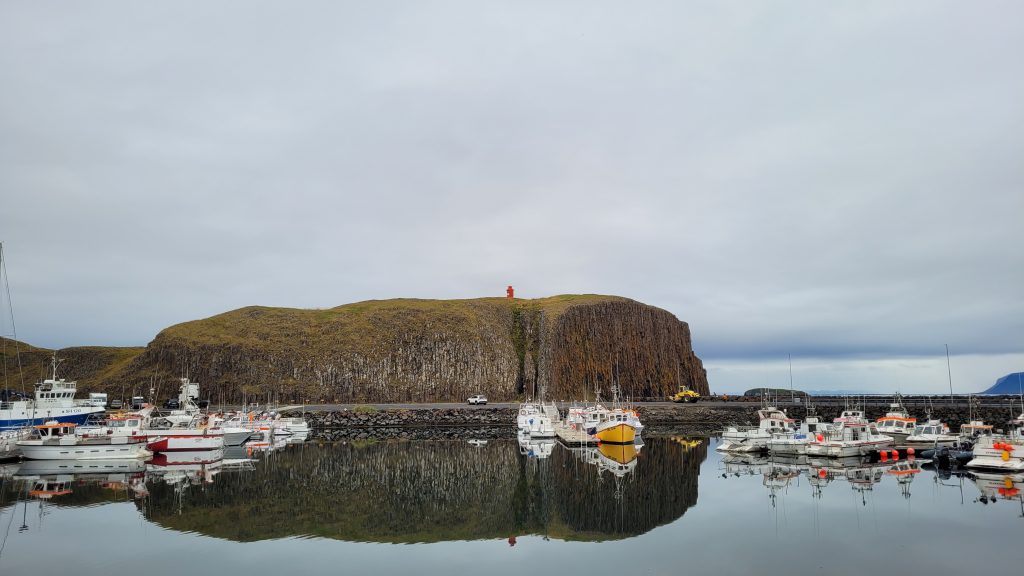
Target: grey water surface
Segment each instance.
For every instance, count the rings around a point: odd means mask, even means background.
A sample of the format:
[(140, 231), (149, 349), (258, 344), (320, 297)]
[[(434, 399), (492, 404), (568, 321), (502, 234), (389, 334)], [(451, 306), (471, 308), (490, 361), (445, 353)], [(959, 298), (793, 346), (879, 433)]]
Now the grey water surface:
[(202, 464), (99, 462), (79, 471), (39, 462), (4, 464), (0, 470), (0, 574), (247, 574), (588, 574), (859, 574), (882, 571), (895, 574), (1016, 574), (1024, 516), (1021, 477), (938, 473), (920, 462), (866, 464), (858, 461), (812, 461), (723, 456), (715, 451), (716, 438), (665, 435), (646, 438), (642, 448), (611, 446), (576, 448), (514, 439), (318, 442), (229, 451), (221, 461)]

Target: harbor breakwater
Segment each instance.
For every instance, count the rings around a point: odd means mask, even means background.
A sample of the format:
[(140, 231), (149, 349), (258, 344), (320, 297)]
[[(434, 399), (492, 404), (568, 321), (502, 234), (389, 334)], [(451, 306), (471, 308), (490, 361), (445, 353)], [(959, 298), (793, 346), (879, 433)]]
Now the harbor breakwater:
[[(358, 408), (308, 412), (304, 415), (314, 431), (314, 438), (325, 439), (466, 437), (496, 438), (514, 435), (517, 409), (506, 407), (480, 408)], [(714, 433), (729, 425), (756, 425), (758, 405), (750, 403), (716, 404), (709, 405), (693, 404), (637, 406), (641, 420), (652, 429), (684, 429), (691, 433)], [(908, 406), (908, 411), (922, 423), (929, 415), (948, 424), (954, 431), (969, 420), (969, 406), (965, 403), (933, 406), (929, 408)], [(1016, 415), (1010, 405), (1002, 406), (982, 406), (973, 408), (973, 416), (999, 428)], [(791, 405), (782, 407), (791, 418), (802, 420), (808, 415), (804, 405)], [(884, 415), (888, 408), (880, 405), (866, 407), (866, 416), (873, 420)], [(817, 413), (827, 420), (837, 417), (842, 407), (829, 407), (818, 408)], [(292, 412), (285, 415), (300, 415)]]
[[(471, 437), (492, 438), (514, 436), (517, 408), (496, 408), (447, 408), (383, 409), (363, 408), (308, 412), (304, 415), (312, 428), (314, 438), (328, 440), (378, 438), (404, 438)], [(637, 408), (643, 422), (649, 427), (671, 429), (682, 427), (692, 433), (713, 433), (728, 423), (756, 421), (756, 408), (748, 405), (709, 407), (697, 405), (673, 405), (669, 406), (641, 406)], [(297, 412), (286, 412), (285, 416), (299, 416)]]

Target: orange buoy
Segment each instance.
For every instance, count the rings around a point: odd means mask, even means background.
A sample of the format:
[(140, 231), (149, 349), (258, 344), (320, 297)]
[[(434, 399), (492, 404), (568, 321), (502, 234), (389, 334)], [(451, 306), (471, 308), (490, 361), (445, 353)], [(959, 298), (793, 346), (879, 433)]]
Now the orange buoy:
[(880, 461), (885, 462), (889, 461), (888, 460), (888, 451), (884, 450), (883, 450), (881, 451), (880, 452)]
[(900, 455), (898, 451), (899, 450), (892, 450), (891, 454), (893, 459), (891, 460), (896, 461), (900, 459)]
[(827, 474), (825, 470), (824, 469), (820, 469), (818, 473), (819, 478), (823, 479), (826, 478)]
[(1001, 458), (1004, 462), (1008, 461), (1010, 456), (1009, 451), (1004, 450), (1001, 455)]
[(817, 442), (823, 442), (824, 438), (822, 434), (818, 434), (816, 437)]
[(908, 456), (914, 456), (915, 454), (915, 450), (913, 447), (909, 447), (908, 446), (907, 451)]

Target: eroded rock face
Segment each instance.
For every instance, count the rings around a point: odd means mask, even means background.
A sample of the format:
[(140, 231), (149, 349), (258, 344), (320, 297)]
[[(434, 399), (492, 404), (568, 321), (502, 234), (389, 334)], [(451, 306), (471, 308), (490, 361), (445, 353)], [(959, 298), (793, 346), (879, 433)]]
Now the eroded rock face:
[(161, 399), (175, 395), (178, 377), (185, 373), (203, 386), (203, 395), (216, 403), (276, 400), (282, 402), (458, 402), (480, 392), (496, 402), (543, 395), (549, 399), (592, 399), (598, 390), (607, 400), (616, 382), (624, 395), (634, 398), (663, 398), (684, 384), (703, 394), (708, 394), (706, 372), (693, 352), (688, 325), (666, 311), (619, 297), (584, 295), (529, 300), (484, 299), (464, 300), (393, 300), (356, 303), (327, 310), (306, 310), (252, 307), (166, 328), (140, 353), (120, 367), (96, 371), (95, 381), (83, 382), (85, 388), (113, 391), (157, 388)]

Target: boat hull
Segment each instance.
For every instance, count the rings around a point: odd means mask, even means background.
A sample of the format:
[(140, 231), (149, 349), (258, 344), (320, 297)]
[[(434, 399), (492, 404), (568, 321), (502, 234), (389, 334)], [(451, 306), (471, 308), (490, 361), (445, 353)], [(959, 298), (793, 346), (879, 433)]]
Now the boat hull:
[(609, 426), (599, 428), (595, 431), (594, 436), (602, 442), (621, 444), (630, 444), (634, 443), (636, 437), (635, 428), (629, 424), (623, 423), (615, 423)]
[(64, 423), (84, 424), (90, 415), (104, 412), (103, 408), (82, 406), (71, 409), (64, 408), (42, 409), (35, 412), (35, 417), (23, 416), (12, 410), (6, 410), (0, 411), (0, 431), (15, 430), (42, 424), (52, 420)]
[(215, 435), (186, 435), (159, 437), (153, 438), (148, 444), (149, 450), (155, 453), (174, 452), (186, 452), (223, 449), (224, 443), (224, 437), (222, 433)]
[(888, 448), (893, 446), (892, 440), (882, 440), (878, 441), (853, 443), (813, 443), (808, 445), (805, 453), (809, 456), (822, 456), (832, 458), (841, 458), (865, 455), (877, 449)]
[(1024, 444), (1004, 442), (1006, 446), (1013, 448), (1009, 450), (996, 448), (991, 443), (981, 444), (976, 444), (973, 451), (974, 457), (965, 465), (969, 468), (997, 470), (1015, 472), (1024, 472)]
[(768, 444), (768, 449), (772, 454), (797, 456), (805, 454), (808, 442), (786, 441), (770, 441)]

